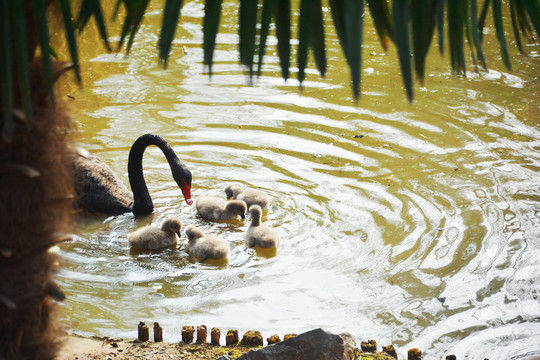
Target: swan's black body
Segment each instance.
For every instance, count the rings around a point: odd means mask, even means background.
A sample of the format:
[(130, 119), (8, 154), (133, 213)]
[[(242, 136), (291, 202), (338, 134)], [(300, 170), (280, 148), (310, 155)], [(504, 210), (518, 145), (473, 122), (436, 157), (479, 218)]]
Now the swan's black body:
[(191, 205), (191, 186), (192, 176), (190, 171), (184, 163), (180, 161), (172, 148), (162, 137), (152, 134), (145, 134), (138, 138), (131, 147), (128, 160), (128, 174), (133, 195), (129, 191), (112, 170), (96, 156), (90, 155), (77, 157), (73, 162), (72, 170), (74, 179), (77, 203), (84, 209), (97, 212), (118, 213), (132, 212), (136, 214), (147, 214), (153, 212), (153, 203), (144, 179), (142, 164), (143, 155), (146, 148), (151, 145), (158, 146), (162, 151), (168, 160), (173, 177), (182, 191), (187, 203)]

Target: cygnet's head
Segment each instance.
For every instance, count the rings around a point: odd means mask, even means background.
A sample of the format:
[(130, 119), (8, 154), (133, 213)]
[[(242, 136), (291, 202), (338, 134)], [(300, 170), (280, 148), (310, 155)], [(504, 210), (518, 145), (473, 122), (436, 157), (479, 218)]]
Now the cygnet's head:
[(237, 184), (228, 184), (224, 189), (227, 199), (233, 198), (233, 199), (237, 197), (239, 194), (243, 192), (243, 190), (241, 186)]
[(198, 239), (204, 236), (203, 232), (197, 227), (194, 225), (188, 225), (185, 230), (185, 232), (187, 237), (190, 242), (194, 240), (194, 239)]
[(179, 238), (180, 236), (180, 232), (182, 225), (180, 219), (176, 218), (169, 218), (171, 219), (167, 219), (161, 224), (161, 229), (166, 232), (170, 232), (175, 233)]
[(262, 208), (258, 205), (251, 205), (249, 209), (250, 216), (252, 219), (256, 219), (260, 220), (262, 216)]
[(245, 219), (245, 214), (247, 211), (247, 206), (245, 202), (241, 200), (234, 200), (227, 202), (226, 209), (236, 214), (241, 216), (242, 219)]

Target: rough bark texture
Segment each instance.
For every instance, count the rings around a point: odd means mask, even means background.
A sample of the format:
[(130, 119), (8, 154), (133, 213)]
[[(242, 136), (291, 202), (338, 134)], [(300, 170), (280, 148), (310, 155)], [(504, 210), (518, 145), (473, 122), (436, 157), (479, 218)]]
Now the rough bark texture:
[[(51, 280), (57, 262), (56, 256), (47, 250), (60, 240), (72, 214), (72, 200), (73, 188), (71, 178), (65, 166), (68, 162), (67, 135), (72, 128), (72, 121), (60, 107), (52, 105), (47, 96), (46, 83), (42, 75), (40, 60), (36, 59), (36, 66), (32, 66), (32, 85), (33, 127), (29, 131), (25, 124), (19, 122), (11, 143), (0, 138), (0, 335), (0, 359), (53, 359), (59, 345), (53, 316), (55, 304), (53, 299), (63, 300), (63, 293)], [(15, 103), (15, 108), (21, 108), (20, 104)], [(5, 119), (1, 118), (1, 126)]]

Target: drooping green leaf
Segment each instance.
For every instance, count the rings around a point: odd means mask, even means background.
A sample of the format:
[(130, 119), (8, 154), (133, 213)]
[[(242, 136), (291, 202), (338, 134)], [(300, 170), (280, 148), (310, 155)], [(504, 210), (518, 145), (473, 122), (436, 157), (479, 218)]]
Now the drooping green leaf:
[(449, 49), (451, 61), (451, 65), (454, 72), (465, 73), (466, 70), (464, 44), (464, 28), (467, 16), (466, 0), (453, 0), (448, 2), (447, 15), (448, 27)]
[(540, 2), (537, 0), (522, 0), (522, 3), (527, 12), (530, 19), (536, 32), (537, 36), (537, 38), (540, 38)]
[(129, 34), (129, 37), (126, 48), (126, 53), (129, 54), (136, 34), (141, 23), (145, 12), (147, 7), (149, 3), (149, 0), (123, 0), (124, 5), (126, 9), (126, 14), (118, 46), (119, 50), (122, 46), (126, 38)]
[(72, 15), (71, 8), (69, 0), (59, 0), (64, 24), (66, 39), (68, 46), (71, 58), (74, 68), (77, 82), (81, 85), (82, 81), (80, 70), (80, 67), (78, 55), (78, 49), (75, 34), (75, 29), (73, 25)]
[(519, 28), (524, 36), (527, 38), (530, 43), (532, 43), (535, 41), (532, 28), (526, 11), (524, 5), (524, 1), (516, 1), (515, 4), (516, 4), (518, 24)]
[(519, 23), (518, 16), (518, 12), (517, 5), (518, 1), (514, 0), (509, 0), (510, 2), (511, 22), (516, 42), (516, 45), (518, 49), (521, 54), (525, 54), (525, 52), (522, 45), (519, 28), (518, 21)]
[(472, 44), (474, 44), (478, 57), (484, 69), (487, 69), (487, 65), (483, 51), (482, 46), (480, 35), (480, 32), (477, 20), (477, 0), (471, 0), (469, 4), (470, 6), (470, 10), (468, 19), (470, 24), (469, 27), (472, 40)]
[(260, 37), (259, 35), (258, 57), (257, 76), (260, 76), (262, 67), (263, 60), (265, 52), (267, 38), (269, 33), (270, 25), (272, 19), (272, 15), (275, 10), (276, 0), (263, 0), (262, 7), (261, 22)]
[(77, 19), (77, 26), (80, 35), (92, 16), (94, 16), (99, 33), (102, 40), (108, 51), (111, 51), (111, 47), (109, 42), (103, 13), (100, 0), (83, 0)]
[(115, 22), (119, 13), (120, 8), (121, 4), (126, 0), (116, 0), (113, 12), (111, 21)]
[(412, 29), (413, 49), (415, 72), (420, 83), (423, 85), (425, 69), (425, 59), (430, 46), (433, 35), (435, 22), (434, 23), (435, 9), (434, 2), (431, 0), (413, 0), (411, 3), (411, 15)]
[(485, 26), (485, 23), (487, 16), (491, 0), (484, 0), (484, 2), (478, 20), (478, 25), (480, 38), (481, 42), (483, 38), (483, 30)]
[(393, 33), (391, 16), (387, 0), (367, 0), (367, 4), (369, 8), (376, 30), (378, 37), (385, 52), (388, 48), (388, 40), (391, 39), (392, 40)]
[(158, 42), (159, 54), (159, 58), (163, 63), (165, 68), (167, 66), (167, 62), (170, 52), (176, 29), (180, 17), (183, 0), (167, 0), (165, 6), (163, 13), (163, 17), (162, 24), (159, 41)]
[(363, 28), (364, 1), (346, 0), (329, 0), (331, 12), (335, 28), (345, 57), (349, 66), (351, 74), (351, 84), (355, 100), (359, 100), (360, 94), (361, 68), (361, 56)]
[(215, 49), (217, 32), (219, 27), (221, 10), (222, 0), (206, 0), (205, 7), (205, 16), (203, 20), (203, 42), (204, 58), (203, 63), (208, 67), (210, 76), (212, 75), (213, 55)]
[(37, 27), (43, 65), (43, 68), (48, 88), (49, 98), (52, 104), (54, 104), (53, 73), (51, 55), (49, 51), (49, 35), (46, 14), (46, 10), (44, 0), (33, 0), (35, 18)]
[(278, 42), (278, 53), (283, 77), (286, 81), (289, 77), (290, 57), (291, 22), (291, 13), (290, 0), (276, 0), (274, 16), (276, 28), (276, 35)]
[(28, 129), (31, 129), (32, 125), (32, 112), (30, 79), (29, 66), (27, 34), (26, 28), (27, 30), (26, 20), (23, 2), (18, 1), (14, 1), (11, 6), (14, 29), (14, 45), (17, 58), (17, 79), (21, 93), (22, 107), (23, 105), (25, 119)]
[(364, 0), (347, 0), (345, 1), (347, 11), (344, 16), (345, 20), (345, 29), (347, 36), (350, 70), (351, 68), (351, 78), (353, 94), (355, 100), (358, 100), (360, 96), (360, 91), (362, 59), (363, 24), (364, 8)]
[[(12, 114), (13, 110), (13, 93), (12, 60), (12, 56), (0, 56), (0, 66), (1, 96), (3, 113), (2, 114), (3, 118), (2, 135), (3, 140), (7, 142), (11, 141), (15, 130), (15, 125)], [(11, 36), (11, 27), (12, 23), (10, 7), (8, 1), (0, 1), (0, 49), (3, 54), (10, 54), (12, 49)]]
[(492, 0), (492, 7), (495, 26), (496, 33), (501, 49), (501, 54), (503, 62), (508, 69), (511, 70), (510, 60), (503, 27), (503, 20), (502, 13), (501, 0)]
[(335, 29), (339, 40), (346, 60), (349, 62), (349, 51), (347, 38), (345, 26), (345, 15), (346, 11), (345, 4), (345, 0), (329, 0), (330, 9)]
[(412, 102), (413, 97), (412, 80), (412, 73), (410, 55), (410, 33), (409, 29), (410, 17), (410, 12), (409, 2), (404, 0), (393, 0), (392, 13), (394, 28), (394, 39), (396, 44), (401, 71), (403, 81), (409, 102)]
[(253, 74), (253, 62), (255, 50), (255, 40), (257, 20), (258, 0), (240, 0), (239, 19), (239, 55), (241, 64), (248, 67), (250, 78)]
[(310, 33), (310, 22), (312, 21), (313, 13), (312, 0), (301, 0), (300, 5), (299, 17), (298, 36), (299, 44), (298, 42), (297, 58), (298, 72), (297, 77), (301, 85), (305, 78), (305, 69), (307, 65), (308, 54)]
[(325, 43), (324, 26), (321, 0), (314, 0), (312, 5), (313, 9), (311, 24), (310, 44), (318, 71), (324, 77), (326, 73), (326, 69), (327, 65)]

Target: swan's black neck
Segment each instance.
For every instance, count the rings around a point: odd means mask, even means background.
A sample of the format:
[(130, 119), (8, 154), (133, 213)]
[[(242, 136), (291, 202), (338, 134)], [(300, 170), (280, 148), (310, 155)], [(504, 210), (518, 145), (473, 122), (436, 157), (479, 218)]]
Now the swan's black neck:
[(133, 144), (129, 153), (128, 164), (128, 172), (130, 185), (133, 192), (134, 201), (132, 210), (134, 214), (147, 214), (153, 212), (153, 203), (151, 198), (143, 175), (142, 162), (144, 152), (147, 147), (151, 145), (155, 145), (161, 149), (169, 163), (173, 177), (181, 189), (187, 202), (191, 201), (190, 197), (190, 193), (192, 177), (189, 169), (179, 159), (169, 144), (160, 136), (152, 134), (146, 134), (139, 137)]

